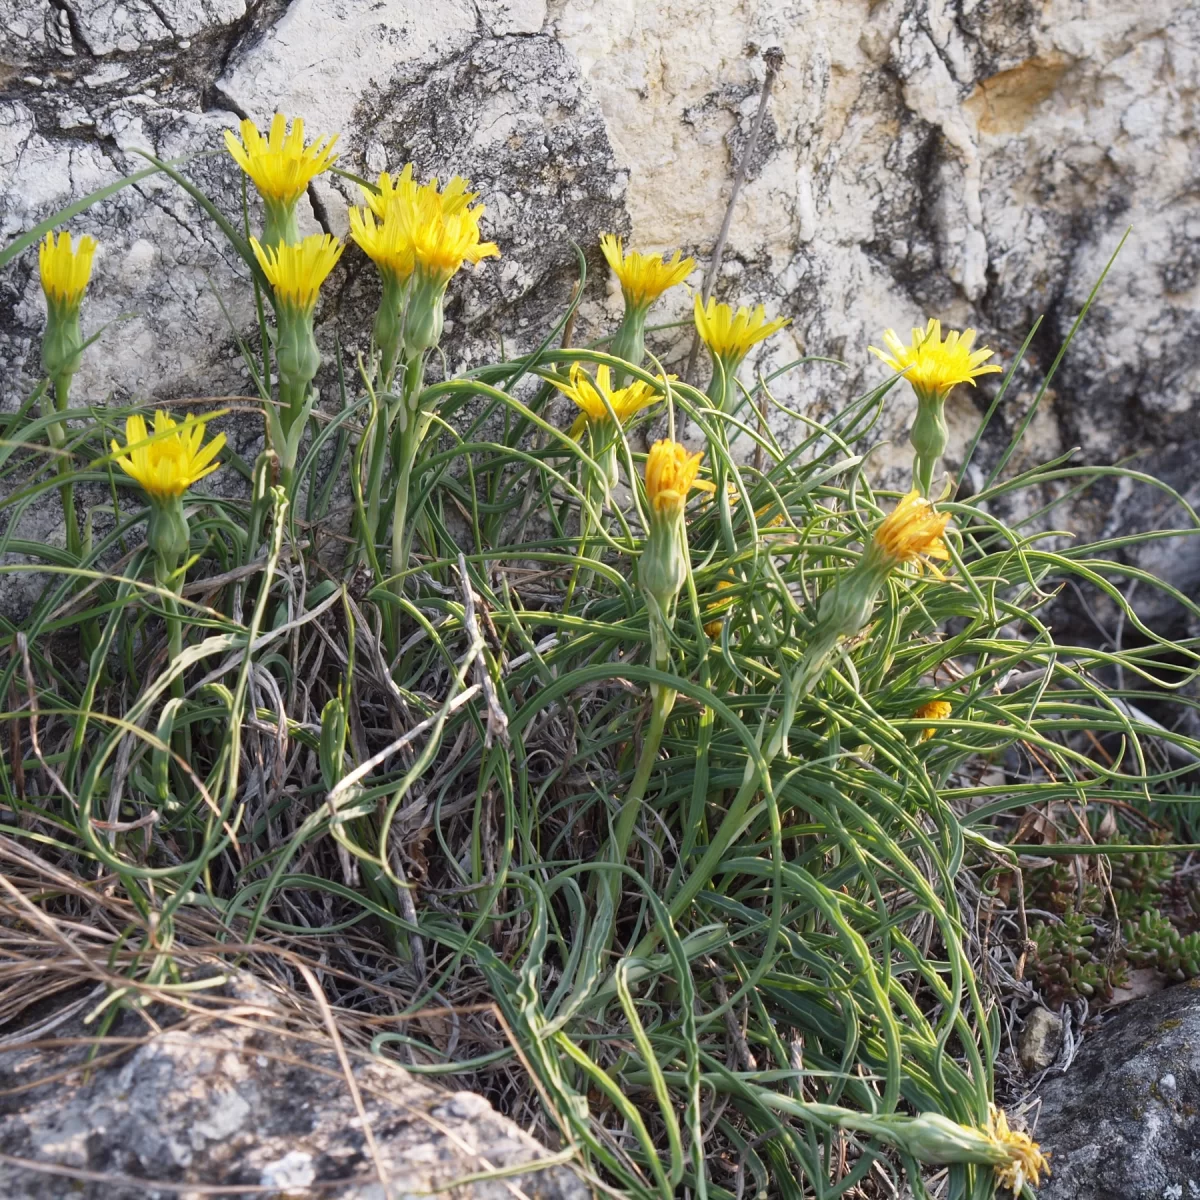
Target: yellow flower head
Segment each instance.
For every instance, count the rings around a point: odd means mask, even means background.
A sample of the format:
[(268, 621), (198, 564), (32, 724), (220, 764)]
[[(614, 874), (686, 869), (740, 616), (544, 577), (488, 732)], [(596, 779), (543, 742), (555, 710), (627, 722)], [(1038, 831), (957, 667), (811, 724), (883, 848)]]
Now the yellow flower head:
[(949, 560), (949, 553), (942, 539), (951, 515), (936, 513), (931, 504), (914, 489), (901, 500), (894, 511), (880, 523), (874, 534), (874, 545), (895, 565), (930, 559)]
[(73, 308), (79, 304), (89, 281), (94, 254), (97, 248), (97, 241), (89, 235), (82, 235), (74, 248), (70, 232), (64, 231), (56, 235), (51, 231), (39, 246), (39, 270), (42, 288), (49, 302)]
[(225, 433), (219, 434), (202, 447), (206, 421), (189, 414), (181, 427), (166, 413), (160, 410), (155, 413), (153, 440), (149, 436), (143, 416), (136, 414), (127, 417), (125, 447), (120, 446), (114, 439), (111, 444), (117, 465), (140, 485), (154, 501), (161, 502), (182, 496), (188, 487), (217, 469), (219, 463), (213, 461), (226, 443)]
[(1027, 1133), (1010, 1130), (1004, 1111), (991, 1104), (989, 1110), (987, 1134), (996, 1146), (1004, 1151), (1008, 1157), (1006, 1162), (995, 1165), (994, 1169), (1001, 1187), (1008, 1188), (1015, 1196), (1019, 1196), (1026, 1182), (1035, 1188), (1039, 1185), (1041, 1173), (1050, 1174), (1049, 1155), (1041, 1150)]
[[(914, 718), (921, 719), (946, 720), (950, 715), (953, 707), (949, 701), (937, 699), (929, 701), (918, 706), (914, 713)], [(920, 734), (919, 741), (923, 742), (932, 738), (938, 732), (933, 728), (927, 728)]]
[(626, 302), (630, 307), (641, 308), (649, 305), (668, 289), (684, 281), (694, 268), (694, 258), (681, 258), (681, 251), (676, 250), (671, 258), (665, 259), (660, 255), (644, 254), (636, 252), (623, 253), (622, 238), (606, 233), (600, 240), (602, 252), (620, 283)]
[(251, 238), (251, 244), (259, 263), (272, 286), (277, 301), (284, 306), (306, 312), (310, 311), (315, 307), (320, 287), (333, 269), (344, 250), (343, 244), (330, 234), (315, 234), (306, 237), (297, 245), (286, 244), (264, 249), (255, 238)]
[(904, 373), (918, 395), (944, 397), (955, 384), (970, 383), (973, 387), (975, 378), (983, 374), (1002, 371), (999, 365), (981, 365), (995, 353), (986, 347), (971, 351), (977, 334), (975, 330), (948, 331), (943, 342), (940, 321), (930, 318), (925, 329), (912, 329), (912, 342), (906, 346), (892, 329), (885, 330), (884, 339), (888, 353), (872, 346), (867, 348), (897, 373)]
[(762, 304), (752, 311), (745, 307), (738, 308), (736, 314), (729, 305), (719, 304), (711, 297), (706, 306), (697, 293), (694, 302), (694, 318), (697, 331), (712, 354), (729, 362), (740, 363), (755, 343), (765, 339), (790, 323), (788, 318), (778, 318), (768, 321)]
[(444, 213), (453, 215), (468, 208), (479, 195), (469, 191), (469, 182), (458, 176), (452, 177), (440, 192), (437, 177), (425, 185), (416, 185), (414, 178), (414, 165), (410, 161), (395, 179), (387, 172), (382, 172), (378, 177), (376, 190), (359, 185), (368, 207), (379, 219), (384, 219), (397, 205), (411, 207), (417, 204), (419, 195), (426, 194), (437, 199)]
[(570, 384), (565, 385), (552, 380), (553, 385), (570, 398), (582, 411), (569, 433), (578, 439), (586, 423), (598, 424), (609, 419), (605, 398), (622, 426), (658, 398), (658, 392), (652, 385), (638, 379), (623, 388), (613, 390), (610, 368), (604, 364), (597, 366), (595, 378), (589, 375), (580, 363), (573, 363), (570, 370)]
[(697, 475), (703, 455), (702, 451), (690, 455), (682, 445), (670, 440), (660, 440), (653, 444), (649, 452), (645, 468), (646, 491), (655, 514), (671, 517), (681, 516), (686, 504), (688, 493), (693, 487), (710, 492), (715, 490), (713, 483), (698, 480)]
[(350, 236), (374, 262), (381, 273), (401, 282), (413, 273), (415, 262), (412, 244), (400, 220), (383, 218), (376, 222), (377, 213), (371, 208), (350, 208), (349, 213)]
[(292, 206), (305, 191), (313, 178), (327, 170), (337, 158), (332, 150), (338, 135), (320, 138), (307, 147), (304, 143), (304, 124), (301, 118), (295, 118), (287, 131), (287, 119), (283, 114), (275, 113), (268, 136), (264, 138), (250, 119), (241, 121), (241, 141), (232, 130), (225, 130), (225, 141), (229, 152), (253, 182), (264, 199), (288, 207)]
[(500, 253), (495, 243), (481, 241), (479, 225), (485, 210), (484, 206), (467, 207), (466, 193), (439, 193), (436, 180), (418, 189), (413, 204), (394, 204), (385, 220), (397, 220), (412, 249), (416, 271), (437, 284), (445, 285), (466, 261), (475, 264), (487, 257), (499, 257)]
[[(722, 625), (721, 615), (732, 606), (732, 600), (722, 600), (718, 598), (707, 606), (706, 615), (716, 618), (703, 624), (704, 633), (710, 638), (714, 640), (720, 636)], [(726, 579), (720, 579), (716, 586), (718, 593), (735, 587), (733, 581)]]

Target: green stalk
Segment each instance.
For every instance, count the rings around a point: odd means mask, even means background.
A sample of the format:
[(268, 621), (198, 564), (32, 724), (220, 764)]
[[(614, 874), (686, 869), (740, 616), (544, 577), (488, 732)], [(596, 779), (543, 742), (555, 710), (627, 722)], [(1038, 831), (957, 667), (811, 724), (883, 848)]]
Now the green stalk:
[[(167, 665), (168, 672), (175, 666), (183, 650), (183, 621), (180, 608), (185, 571), (172, 569), (160, 558), (156, 558), (156, 582), (165, 591), (164, 603), (168, 650)], [(171, 740), (173, 750), (189, 764), (192, 760), (191, 726), (185, 725), (174, 730)], [(174, 699), (183, 700), (185, 692), (183, 674), (179, 672), (172, 675), (170, 683), (171, 694)]]
[[(634, 776), (619, 812), (611, 844), (610, 861), (620, 864), (624, 862), (640, 805), (657, 759), (666, 722), (674, 705), (677, 695), (676, 689), (656, 686), (653, 695), (650, 722)], [(619, 876), (609, 876), (610, 891), (619, 885)], [(614, 907), (617, 898), (613, 895)]]
[(393, 462), (396, 481), (396, 487), (393, 511), (391, 561), (390, 559), (391, 588), (398, 595), (403, 594), (403, 581), (400, 577), (406, 567), (408, 558), (407, 535), (407, 518), (411, 473), (419, 446), (415, 419), (409, 414), (410, 423), (400, 436), (397, 460)]
[[(686, 879), (667, 907), (671, 921), (678, 920), (717, 872), (744, 821), (753, 798), (768, 779), (762, 779), (753, 759), (747, 759), (743, 780), (720, 825), (696, 868)], [(786, 746), (798, 703), (822, 675), (832, 644), (836, 642), (836, 633), (831, 644), (824, 636), (815, 641), (792, 675), (786, 677), (781, 712), (772, 730), (763, 758), (768, 772), (774, 760)], [(663, 931), (656, 926), (647, 931), (632, 953), (634, 957), (644, 957), (652, 952)]]
[(392, 576), (391, 588), (398, 596), (403, 593), (402, 573), (406, 568), (409, 556), (408, 510), (411, 475), (415, 460), (431, 422), (431, 415), (421, 411), (420, 396), (423, 384), (424, 355), (416, 355), (406, 363), (404, 378), (403, 411), (399, 417), (404, 423), (399, 433), (392, 468), (396, 479), (393, 512), (390, 572)]
[(591, 585), (593, 573), (582, 569), (580, 563), (587, 558), (589, 539), (592, 529), (592, 506), (595, 478), (590, 468), (581, 464), (581, 469), (584, 473), (583, 492), (585, 502), (580, 508), (580, 540), (576, 563), (572, 571), (564, 601), (563, 612), (569, 612), (577, 586), (584, 589)]
[[(71, 463), (65, 453), (58, 453), (56, 468), (61, 481), (59, 487), (64, 516), (68, 552), (78, 561), (82, 561), (82, 539), (75, 510)], [(55, 409), (60, 415), (65, 414), (69, 406), (69, 393), (72, 376), (64, 373), (53, 380)], [(51, 445), (57, 451), (64, 451), (66, 440), (66, 430), (63, 422), (55, 421), (48, 426), (48, 434)]]
[(386, 406), (376, 400), (374, 404), (374, 433), (367, 481), (366, 528), (362, 531), (363, 541), (370, 540), (373, 544), (378, 535), (382, 499), (381, 495), (385, 463), (387, 459), (391, 429), (386, 416)]

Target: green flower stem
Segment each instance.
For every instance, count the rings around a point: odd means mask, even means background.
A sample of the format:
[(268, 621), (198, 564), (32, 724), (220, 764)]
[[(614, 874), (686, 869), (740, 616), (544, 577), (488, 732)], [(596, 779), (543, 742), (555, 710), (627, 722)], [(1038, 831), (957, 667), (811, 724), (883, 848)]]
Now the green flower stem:
[(410, 413), (410, 425), (400, 436), (398, 458), (392, 463), (396, 482), (392, 527), (392, 544), (390, 565), (391, 587), (396, 594), (402, 594), (404, 586), (401, 576), (407, 565), (408, 555), (407, 539), (408, 533), (407, 523), (409, 492), (412, 468), (419, 448), (416, 421)]
[[(753, 760), (748, 760), (741, 785), (703, 856), (667, 905), (671, 921), (678, 920), (717, 873), (734, 840), (741, 830), (753, 799), (763, 786), (759, 771)], [(840, 634), (837, 628), (818, 629), (813, 641), (793, 673), (786, 679), (781, 713), (772, 730), (762, 757), (767, 770), (786, 746), (798, 704), (812, 689), (823, 675)], [(662, 933), (656, 925), (646, 933), (632, 953), (634, 957), (644, 957), (653, 951)]]
[(728, 485), (727, 464), (723, 455), (717, 455), (713, 465), (714, 482), (716, 490), (715, 494), (723, 539), (727, 554), (731, 557), (737, 556), (738, 550), (733, 527), (732, 514)]
[(408, 361), (405, 368), (403, 410), (399, 415), (401, 426), (394, 441), (392, 472), (396, 482), (392, 527), (392, 546), (390, 568), (392, 590), (398, 595), (403, 593), (402, 573), (406, 568), (409, 557), (408, 507), (412, 468), (432, 419), (431, 413), (421, 411), (420, 398), (423, 385), (424, 355), (417, 355)]
[[(66, 544), (69, 554), (77, 560), (82, 560), (82, 539), (74, 503), (74, 488), (71, 480), (72, 466), (65, 452), (66, 438), (66, 428), (62, 421), (54, 421), (48, 427), (48, 436), (52, 447), (58, 451), (56, 469), (60, 479), (59, 489), (63, 510), (66, 534)], [(72, 374), (63, 374), (53, 380), (55, 409), (60, 414), (65, 414), (69, 406), (69, 394)]]
[[(593, 516), (593, 503), (597, 481), (595, 472), (585, 465), (581, 465), (581, 469), (584, 473), (583, 492), (585, 501), (580, 510), (580, 538), (576, 564), (572, 571), (564, 601), (564, 613), (569, 612), (577, 587), (583, 590), (589, 589), (593, 581), (594, 572), (581, 566), (588, 556), (590, 537), (594, 527)], [(602, 486), (602, 505), (609, 495), (608, 490)], [(601, 457), (597, 455), (597, 461), (602, 461)]]
[[(167, 637), (167, 667), (169, 671), (175, 666), (183, 649), (183, 620), (180, 608), (185, 572), (174, 567), (159, 556), (155, 558), (155, 572), (156, 584), (162, 589)], [(187, 762), (192, 762), (192, 749), (190, 727), (185, 725), (174, 730), (171, 740), (173, 750)], [(182, 671), (172, 675), (170, 686), (171, 694), (174, 699), (183, 700), (185, 692)]]
[(380, 404), (376, 413), (367, 482), (366, 528), (363, 532), (364, 541), (374, 542), (378, 539), (384, 470), (387, 461), (391, 430), (384, 405)]
[[(634, 776), (618, 814), (609, 856), (610, 861), (621, 865), (625, 860), (638, 812), (657, 758), (666, 722), (673, 708), (677, 695), (676, 689), (656, 686), (653, 694), (650, 721)], [(619, 876), (613, 874), (608, 881), (610, 891), (619, 886)], [(615, 906), (616, 895), (612, 899)]]
[[(183, 644), (182, 638), (183, 626), (179, 603), (182, 592), (182, 574), (176, 579), (173, 574), (163, 570), (160, 563), (158, 584), (170, 593), (164, 599), (168, 645), (168, 667), (172, 666), (182, 652)], [(176, 675), (171, 682), (172, 695), (182, 699), (184, 692), (183, 675)]]

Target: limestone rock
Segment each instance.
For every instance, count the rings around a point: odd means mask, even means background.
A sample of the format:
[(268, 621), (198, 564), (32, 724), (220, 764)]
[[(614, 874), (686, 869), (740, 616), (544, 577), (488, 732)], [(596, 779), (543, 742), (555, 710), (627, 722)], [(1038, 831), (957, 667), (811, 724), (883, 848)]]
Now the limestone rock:
[(1038, 1190), (1039, 1200), (1187, 1200), (1200, 1194), (1200, 989), (1188, 983), (1133, 1003), (1087, 1038), (1066, 1074), (1050, 1076), (1041, 1088), (1042, 1104), (1036, 1130), (1037, 1141), (1051, 1152), (1052, 1178)]
[[(706, 264), (757, 105), (767, 47), (785, 56), (735, 216), (717, 295), (736, 302), (762, 302), (794, 323), (751, 355), (745, 371), (773, 371), (803, 354), (844, 361), (810, 363), (773, 381), (776, 397), (822, 419), (886, 373), (865, 351), (887, 326), (904, 329), (929, 315), (976, 328), (1007, 365), (1039, 315), (1041, 328), (971, 465), (961, 460), (998, 378), (956, 391), (949, 404), (950, 466), (977, 488), (1032, 404), (1036, 388), (1127, 227), (1132, 233), (1010, 466), (1019, 470), (1079, 444), (1084, 460), (1105, 462), (1141, 452), (1140, 468), (1186, 490), (1193, 485), (1200, 372), (1200, 136), (1194, 110), (1200, 71), (1200, 8), (1186, 0), (887, 0), (847, 7), (843, 0), (755, 0), (735, 7), (706, 0), (444, 0), (380, 0), (349, 21), (342, 0), (0, 0), (0, 235), (11, 237), (73, 199), (140, 166), (136, 148), (176, 155), (214, 152), (187, 167), (236, 214), (241, 180), (220, 153), (220, 130), (246, 115), (262, 121), (276, 109), (304, 115), (314, 131), (340, 132), (341, 166), (367, 175), (415, 156), (422, 173), (468, 172), (480, 189), (505, 258), (455, 282), (446, 347), (454, 367), (532, 343), (567, 295), (577, 242), (597, 269), (596, 235), (624, 231), (638, 249), (684, 248)], [(103, 242), (86, 327), (131, 315), (90, 354), (77, 386), (87, 397), (239, 393), (245, 382), (219, 296), (235, 329), (251, 321), (245, 272), (192, 201), (159, 180), (117, 194), (71, 223)], [(36, 377), (41, 305), (28, 253), (0, 274), (0, 402), (13, 405)], [(1107, 484), (1073, 499), (1046, 519), (1083, 537), (1183, 521), (1150, 487)], [(352, 351), (364, 341), (377, 291), (361, 256), (347, 253), (319, 319)], [(903, 385), (890, 396), (872, 468), (888, 483), (904, 482), (913, 401)], [(306, 228), (343, 232), (353, 188), (330, 176), (313, 184)], [(1157, 542), (1144, 565), (1186, 589), (1200, 579), (1200, 542)], [(604, 278), (595, 280), (579, 317), (581, 334), (612, 329), (614, 300)], [(653, 337), (652, 348), (677, 367), (690, 339), (680, 329)], [(689, 297), (680, 289), (655, 310), (656, 323), (687, 319)], [(1144, 620), (1173, 619), (1141, 588)], [(778, 419), (783, 445), (794, 444), (802, 426)]]
[(1028, 1075), (1050, 1068), (1057, 1058), (1063, 1042), (1064, 1030), (1061, 1016), (1039, 1007), (1034, 1009), (1026, 1018), (1025, 1025), (1020, 1037), (1018, 1048), (1020, 1062)]
[[(568, 1168), (536, 1166), (547, 1152), (476, 1094), (436, 1090), (384, 1061), (360, 1062), (353, 1071), (365, 1113), (365, 1128), (329, 1040), (308, 1029), (302, 1036), (284, 1034), (282, 1006), (264, 986), (242, 975), (228, 989), (230, 1016), (167, 1029), (89, 1073), (58, 1074), (84, 1064), (86, 1045), (59, 1051), (15, 1048), (0, 1053), (0, 1080), (4, 1089), (25, 1088), (0, 1103), (0, 1191), (9, 1200), (55, 1200), (67, 1194), (88, 1200), (153, 1200), (187, 1193), (186, 1184), (277, 1188), (266, 1196), (317, 1195), (342, 1200), (384, 1200), (381, 1172), (394, 1196), (442, 1194), (454, 1182), (504, 1168), (527, 1167), (503, 1179), (469, 1181), (454, 1188), (454, 1195), (500, 1200), (522, 1193), (534, 1200), (584, 1200), (591, 1193)], [(137, 1038), (145, 1034), (146, 1025), (126, 1015), (115, 1035)], [(57, 1174), (12, 1162), (14, 1158), (61, 1169)], [(65, 1034), (86, 1036), (86, 1030), (70, 1027)], [(367, 1126), (379, 1151), (373, 1157)], [(29, 1087), (45, 1076), (56, 1081)]]

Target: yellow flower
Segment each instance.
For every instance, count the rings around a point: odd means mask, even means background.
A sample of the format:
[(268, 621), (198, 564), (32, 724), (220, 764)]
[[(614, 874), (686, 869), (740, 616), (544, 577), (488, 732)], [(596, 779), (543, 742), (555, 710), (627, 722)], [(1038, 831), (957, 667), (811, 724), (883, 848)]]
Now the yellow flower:
[(345, 247), (330, 234), (314, 234), (305, 238), (298, 245), (285, 244), (265, 249), (255, 238), (251, 238), (251, 244), (257, 259), (269, 281), (280, 304), (306, 313), (315, 307), (320, 287), (335, 266)]
[(645, 477), (647, 493), (655, 514), (676, 517), (682, 515), (689, 491), (694, 488), (711, 492), (715, 490), (714, 484), (696, 479), (703, 455), (702, 451), (690, 455), (682, 445), (670, 440), (659, 440), (651, 446), (645, 468)]
[[(703, 624), (704, 633), (710, 638), (714, 640), (720, 636), (722, 625), (722, 621), (719, 615), (725, 612), (732, 604), (731, 600), (717, 600), (707, 606), (706, 614), (717, 618)], [(734, 584), (731, 580), (721, 579), (716, 583), (718, 593), (732, 588)]]
[(470, 208), (453, 196), (447, 207), (446, 195), (438, 193), (435, 182), (418, 189), (413, 204), (394, 204), (385, 220), (398, 220), (403, 234), (412, 246), (415, 269), (433, 283), (444, 286), (466, 261), (475, 264), (487, 257), (500, 257), (496, 243), (481, 242), (479, 224), (485, 210), (483, 204)]
[(623, 253), (622, 238), (606, 233), (600, 240), (602, 252), (619, 281), (627, 304), (636, 308), (648, 306), (666, 290), (684, 281), (694, 268), (694, 258), (681, 258), (681, 251), (676, 250), (671, 258), (665, 260), (662, 256), (635, 252)]
[(1026, 1133), (1010, 1130), (1004, 1111), (991, 1104), (989, 1110), (987, 1134), (997, 1146), (1008, 1155), (1007, 1161), (993, 1166), (1001, 1188), (1006, 1186), (1016, 1197), (1020, 1194), (1026, 1182), (1035, 1187), (1039, 1186), (1041, 1173), (1050, 1174), (1049, 1156)]
[(434, 196), (439, 202), (443, 212), (453, 215), (466, 209), (479, 195), (468, 190), (470, 183), (458, 175), (450, 179), (443, 190), (439, 191), (439, 182), (435, 176), (427, 185), (416, 185), (414, 178), (414, 166), (410, 161), (394, 180), (388, 172), (382, 172), (378, 177), (376, 190), (359, 185), (369, 209), (380, 219), (385, 219), (390, 211), (398, 205), (413, 207), (418, 201), (418, 195), (423, 193)]
[(892, 329), (884, 330), (884, 340), (889, 353), (872, 346), (867, 349), (896, 372), (903, 373), (917, 392), (930, 396), (943, 396), (957, 383), (970, 383), (973, 387), (975, 378), (983, 374), (1002, 371), (999, 365), (981, 365), (995, 353), (986, 347), (971, 351), (977, 334), (973, 328), (961, 332), (949, 330), (943, 342), (940, 321), (931, 318), (924, 330), (913, 328), (911, 344), (905, 345)]
[(694, 302), (694, 321), (701, 338), (714, 356), (739, 364), (754, 344), (765, 339), (790, 323), (788, 318), (778, 318), (768, 321), (762, 304), (752, 311), (745, 307), (737, 308), (736, 315), (729, 305), (719, 304), (711, 297), (706, 306), (697, 293)]
[(160, 410), (155, 413), (153, 440), (149, 437), (143, 416), (136, 414), (127, 417), (125, 447), (120, 446), (114, 439), (111, 444), (116, 464), (128, 475), (138, 482), (152, 500), (161, 502), (182, 496), (188, 487), (217, 469), (219, 463), (213, 461), (226, 442), (225, 433), (219, 434), (202, 447), (206, 421), (189, 414), (181, 427), (166, 413)]
[(936, 513), (931, 504), (914, 489), (901, 500), (894, 511), (880, 523), (874, 534), (874, 544), (893, 566), (922, 560), (929, 566), (928, 559), (949, 560), (949, 553), (942, 539), (951, 515)]
[[(921, 719), (946, 720), (950, 715), (953, 707), (949, 701), (937, 699), (929, 701), (918, 706), (914, 713), (914, 718)], [(924, 742), (934, 737), (937, 732), (935, 728), (927, 728), (920, 733), (919, 741)]]
[(595, 378), (589, 375), (579, 362), (571, 365), (569, 386), (550, 380), (552, 384), (571, 399), (583, 411), (570, 430), (570, 436), (578, 438), (587, 422), (598, 424), (609, 419), (608, 410), (605, 406), (605, 397), (615, 414), (619, 425), (624, 426), (631, 418), (658, 399), (658, 392), (652, 385), (638, 379), (624, 387), (614, 390), (611, 385), (612, 378), (609, 366), (604, 364), (597, 366)]
[(398, 281), (402, 281), (412, 274), (415, 262), (412, 244), (400, 222), (395, 219), (381, 218), (377, 224), (376, 218), (377, 214), (373, 209), (350, 208), (349, 213), (350, 235), (383, 273), (391, 276)]
[(289, 207), (297, 202), (313, 178), (328, 169), (336, 159), (333, 149), (338, 135), (320, 138), (307, 147), (304, 143), (304, 124), (301, 118), (295, 118), (287, 132), (287, 117), (277, 112), (273, 117), (268, 137), (264, 138), (250, 119), (241, 121), (241, 140), (230, 130), (225, 130), (225, 141), (229, 152), (253, 182), (264, 199)]
[(57, 236), (51, 231), (39, 246), (39, 270), (42, 288), (49, 302), (69, 307), (76, 307), (81, 300), (90, 278), (94, 254), (97, 248), (97, 241), (89, 235), (81, 235), (77, 247), (73, 247), (71, 233), (64, 231)]

